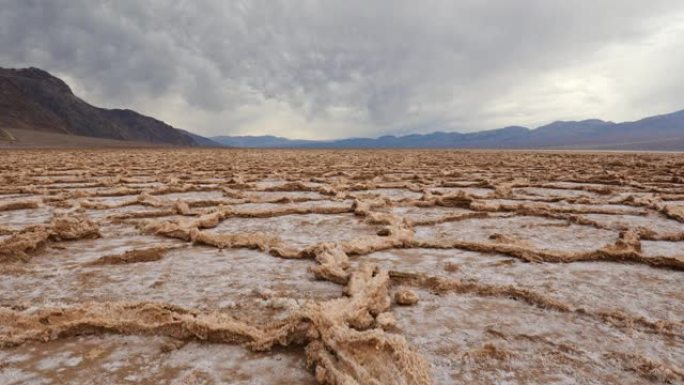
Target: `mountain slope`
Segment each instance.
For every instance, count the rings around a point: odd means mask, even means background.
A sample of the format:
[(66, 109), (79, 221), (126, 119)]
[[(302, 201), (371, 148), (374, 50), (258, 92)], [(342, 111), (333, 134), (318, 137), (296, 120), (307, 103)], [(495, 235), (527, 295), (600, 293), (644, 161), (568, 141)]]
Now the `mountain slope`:
[(74, 95), (69, 86), (63, 81), (40, 69), (34, 67), (26, 69), (8, 69), (0, 68), (0, 128), (33, 130), (52, 133), (120, 140), (184, 146), (194, 146), (205, 145), (208, 140), (175, 128), (159, 120), (143, 115), (131, 110), (105, 109), (92, 106)]
[(90, 148), (136, 148), (167, 147), (174, 146), (168, 144), (137, 141), (129, 141), (91, 137), (81, 136), (44, 131), (40, 131), (24, 129), (0, 129), (0, 150), (5, 149), (67, 149)]
[(304, 141), (266, 136), (262, 137), (233, 137), (225, 136), (212, 138), (221, 143), (229, 143), (238, 147), (370, 148), (473, 148), (508, 149), (606, 149), (684, 151), (684, 110), (673, 113), (650, 117), (633, 122), (615, 123), (594, 119), (579, 121), (559, 121), (533, 129), (517, 126), (470, 133), (446, 132), (436, 132), (429, 134), (417, 134), (402, 136), (385, 136), (378, 138), (356, 138), (327, 141)]
[[(180, 131), (188, 135), (193, 138), (197, 145), (204, 147), (227, 147), (217, 142), (210, 139), (193, 133), (186, 130), (181, 129), (177, 129)], [(229, 147), (231, 146), (226, 146)]]

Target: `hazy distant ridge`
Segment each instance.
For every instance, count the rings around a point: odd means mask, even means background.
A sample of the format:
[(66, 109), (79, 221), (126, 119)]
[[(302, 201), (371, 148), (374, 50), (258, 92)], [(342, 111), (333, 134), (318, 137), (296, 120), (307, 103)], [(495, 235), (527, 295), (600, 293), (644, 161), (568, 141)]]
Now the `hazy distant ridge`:
[(401, 136), (385, 136), (378, 138), (355, 138), (327, 141), (290, 140), (286, 138), (271, 136), (215, 136), (213, 140), (225, 145), (239, 147), (263, 147), (314, 148), (446, 148), (541, 149), (545, 148), (590, 149), (659, 150), (684, 151), (684, 110), (673, 113), (645, 118), (634, 122), (615, 123), (594, 119), (579, 121), (559, 121), (533, 129), (517, 126), (511, 126), (503, 128), (472, 133), (436, 132), (429, 134), (416, 134)]

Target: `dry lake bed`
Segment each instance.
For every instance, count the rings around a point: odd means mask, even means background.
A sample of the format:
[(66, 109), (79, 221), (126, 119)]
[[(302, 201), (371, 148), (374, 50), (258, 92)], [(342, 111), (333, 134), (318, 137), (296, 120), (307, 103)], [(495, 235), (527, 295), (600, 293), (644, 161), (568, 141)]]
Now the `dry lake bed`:
[(684, 154), (401, 150), (140, 150), (0, 151), (0, 384), (17, 384), (684, 384)]

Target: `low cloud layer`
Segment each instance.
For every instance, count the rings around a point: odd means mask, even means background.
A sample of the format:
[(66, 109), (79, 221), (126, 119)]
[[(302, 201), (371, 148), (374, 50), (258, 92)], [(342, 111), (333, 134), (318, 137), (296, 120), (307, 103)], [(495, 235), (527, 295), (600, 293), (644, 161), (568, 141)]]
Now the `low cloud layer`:
[(512, 125), (536, 126), (558, 119), (601, 118), (622, 121), (684, 108), (684, 2), (677, 0), (643, 0), (549, 1), (540, 0), (382, 1), (226, 1), (220, 0), (188, 1), (0, 0), (0, 67), (39, 66), (65, 79), (82, 98), (98, 106), (131, 108), (204, 135), (271, 134), (290, 137), (319, 139), (438, 131), (470, 131)]

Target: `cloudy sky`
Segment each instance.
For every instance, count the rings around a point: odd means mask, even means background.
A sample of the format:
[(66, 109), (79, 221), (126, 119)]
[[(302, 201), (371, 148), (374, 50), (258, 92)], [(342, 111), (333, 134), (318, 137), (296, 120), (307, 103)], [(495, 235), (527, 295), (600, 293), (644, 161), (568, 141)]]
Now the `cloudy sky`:
[(65, 79), (79, 96), (97, 106), (130, 108), (204, 135), (272, 134), (294, 138), (330, 138), (439, 131), (473, 131), (510, 125), (538, 126), (554, 120), (597, 118), (620, 121), (684, 109), (684, 0), (524, 0), (376, 1), (274, 0), (252, 1), (201, 0), (174, 1), (150, 0), (0, 0), (0, 67), (39, 66)]

